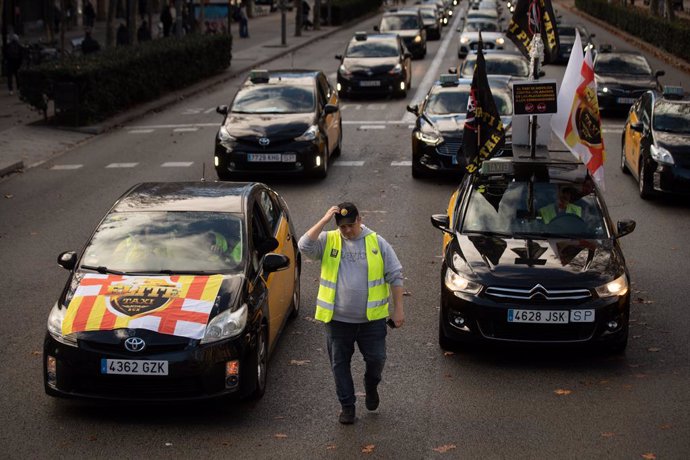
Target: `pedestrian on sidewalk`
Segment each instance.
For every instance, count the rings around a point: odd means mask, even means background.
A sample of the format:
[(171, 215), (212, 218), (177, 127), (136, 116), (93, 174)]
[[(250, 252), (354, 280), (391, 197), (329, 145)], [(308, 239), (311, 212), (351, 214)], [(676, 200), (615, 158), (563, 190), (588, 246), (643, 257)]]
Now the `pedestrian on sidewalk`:
[(81, 43), (81, 50), (83, 55), (88, 55), (100, 51), (100, 45), (97, 40), (92, 37), (90, 28), (86, 28), (84, 32), (84, 37)]
[(248, 25), (248, 17), (245, 3), (243, 2), (240, 6), (238, 11), (239, 27), (239, 33), (241, 38), (249, 38)]
[(90, 0), (86, 0), (83, 9), (84, 25), (91, 28), (94, 26), (96, 14), (93, 5)]
[(22, 64), (23, 58), (24, 50), (19, 41), (19, 37), (14, 33), (9, 36), (9, 40), (5, 47), (3, 54), (7, 76), (7, 83), (10, 96), (14, 94), (13, 82), (18, 85), (17, 75)]
[[(364, 387), (366, 392), (365, 403), (367, 410), (374, 411), (380, 406), (378, 388), (386, 358), (386, 319), (389, 315), (388, 302), (392, 290), (393, 311), (390, 321), (391, 327), (402, 327), (405, 319), (403, 308), (403, 282), (402, 267), (393, 249), (385, 239), (363, 225), (357, 208), (353, 203), (345, 202), (329, 208), (325, 215), (301, 237), (298, 244), (300, 251), (307, 257), (321, 262), (320, 284), (317, 296), (316, 319), (325, 323), (327, 348), (335, 383), (337, 396), (342, 407), (338, 422), (351, 425), (356, 419), (355, 403), (356, 399), (351, 369), (351, 360), (356, 342), (365, 362)], [(325, 232), (324, 228), (334, 216), (338, 229)]]

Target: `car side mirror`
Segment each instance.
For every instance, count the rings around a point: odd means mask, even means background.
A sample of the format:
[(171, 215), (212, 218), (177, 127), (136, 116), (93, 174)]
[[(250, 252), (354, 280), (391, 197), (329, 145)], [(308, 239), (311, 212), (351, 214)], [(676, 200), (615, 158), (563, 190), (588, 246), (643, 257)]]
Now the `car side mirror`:
[(216, 111), (219, 114), (223, 115), (227, 115), (228, 113), (228, 106), (226, 105), (220, 105), (222, 106), (217, 106)]
[(419, 116), (419, 106), (416, 104), (409, 104), (411, 105), (407, 105), (406, 110), (411, 113), (412, 113), (417, 116)]
[(280, 271), (285, 269), (289, 267), (290, 263), (290, 259), (286, 256), (281, 254), (272, 253), (268, 253), (263, 257), (262, 262), (262, 269), (264, 273), (270, 273)]
[(68, 270), (73, 270), (76, 265), (77, 257), (76, 252), (72, 251), (68, 251), (60, 254), (57, 259), (58, 264), (62, 267)]
[(280, 245), (277, 239), (273, 237), (267, 238), (257, 245), (258, 252), (262, 255), (266, 254), (276, 249)]
[(326, 115), (334, 113), (338, 111), (339, 109), (340, 108), (336, 105), (332, 104), (326, 104), (324, 107), (324, 112)]
[(379, 30), (380, 30), (378, 25), (374, 25), (376, 26), (373, 26), (373, 30), (377, 32), (379, 32)]
[(445, 233), (452, 234), (454, 233), (450, 228), (450, 221), (449, 217), (445, 214), (435, 214), (431, 216), (431, 221), (432, 225), (440, 230)]
[(335, 55), (335, 59), (338, 60), (342, 60), (343, 56), (338, 54), (339, 55)]
[(657, 70), (655, 73), (655, 78), (657, 78), (665, 75), (665, 71), (663, 70)]
[(616, 237), (619, 238), (628, 234), (632, 233), (636, 227), (636, 222), (632, 220), (617, 221), (617, 233)]
[(639, 122), (632, 123), (630, 126), (631, 130), (635, 131), (636, 132), (643, 133), (644, 130), (643, 123), (638, 121)]

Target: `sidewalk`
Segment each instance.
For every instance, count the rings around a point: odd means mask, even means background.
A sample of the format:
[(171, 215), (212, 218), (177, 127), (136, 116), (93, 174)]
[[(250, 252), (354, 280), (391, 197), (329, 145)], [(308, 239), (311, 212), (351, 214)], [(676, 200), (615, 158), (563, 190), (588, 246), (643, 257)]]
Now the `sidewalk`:
[[(337, 32), (351, 24), (335, 27), (323, 27), (318, 31), (313, 30), (303, 31), (301, 37), (294, 37), (295, 14), (287, 12), (287, 23), (286, 46), (281, 45), (281, 12), (275, 12), (251, 19), (249, 23), (249, 38), (241, 39), (238, 35), (238, 26), (234, 23), (232, 28), (233, 42), (233, 55), (230, 67), (223, 73), (194, 85), (169, 94), (157, 100), (146, 103), (114, 116), (97, 125), (78, 128), (60, 128), (44, 123), (42, 114), (31, 110), (30, 106), (20, 101), (15, 90), (13, 97), (9, 95), (5, 78), (0, 81), (0, 165), (0, 177), (36, 166), (87, 141), (96, 135), (132, 121), (150, 112), (162, 109), (184, 98), (188, 98), (235, 77)], [(105, 35), (104, 24), (96, 23), (96, 39), (103, 45)], [(66, 33), (66, 42), (69, 46), (68, 35), (72, 38), (82, 36), (82, 30), (76, 28)], [(48, 113), (52, 116), (52, 108)], [(364, 17), (359, 20), (369, 19)]]

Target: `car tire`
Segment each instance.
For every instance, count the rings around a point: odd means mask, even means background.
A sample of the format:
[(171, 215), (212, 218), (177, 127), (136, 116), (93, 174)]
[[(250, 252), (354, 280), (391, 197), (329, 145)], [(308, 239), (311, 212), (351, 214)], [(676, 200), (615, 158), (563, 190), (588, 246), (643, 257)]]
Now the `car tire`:
[(294, 319), (298, 317), (300, 310), (301, 296), (300, 277), (301, 267), (297, 264), (295, 272), (295, 276), (292, 299), (289, 318)]
[(321, 164), (315, 171), (314, 175), (318, 178), (322, 179), (327, 177), (328, 171), (328, 164), (330, 156), (328, 146), (328, 141), (326, 140)]
[(620, 166), (621, 170), (624, 174), (629, 175), (630, 171), (626, 163), (625, 156), (625, 143), (624, 139), (622, 143), (621, 154), (621, 162)]
[(342, 142), (343, 138), (342, 123), (342, 118), (339, 122), (339, 132), (338, 143), (336, 149), (333, 151), (332, 156), (334, 157), (338, 157), (341, 155), (342, 151)]
[(250, 378), (252, 381), (253, 389), (248, 398), (253, 400), (257, 400), (263, 397), (266, 389), (268, 362), (268, 345), (267, 341), (268, 337), (266, 324), (262, 323), (257, 336), (257, 343), (254, 351), (255, 353), (251, 361)]
[(641, 198), (647, 200), (653, 198), (654, 194), (653, 186), (652, 185), (645, 159), (642, 156), (640, 159), (640, 168), (638, 180), (639, 190), (639, 194)]
[(619, 339), (606, 344), (606, 351), (611, 354), (616, 355), (621, 355), (625, 353), (628, 344), (629, 328), (627, 320), (623, 330), (622, 335)]
[(422, 168), (415, 164), (413, 160), (412, 167), (412, 176), (413, 178), (418, 179), (426, 177), (426, 173), (425, 172)]

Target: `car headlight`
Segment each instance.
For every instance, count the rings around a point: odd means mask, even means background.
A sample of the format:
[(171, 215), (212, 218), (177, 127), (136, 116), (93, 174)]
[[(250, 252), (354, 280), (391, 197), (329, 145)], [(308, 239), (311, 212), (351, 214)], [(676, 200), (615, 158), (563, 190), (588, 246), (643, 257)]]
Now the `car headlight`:
[(445, 276), (445, 286), (450, 290), (454, 292), (461, 292), (471, 294), (478, 294), (482, 288), (481, 284), (469, 280), (463, 276), (456, 273), (451, 268), (447, 268)]
[(387, 73), (392, 74), (400, 74), (402, 71), (402, 65), (398, 63)]
[(605, 86), (601, 88), (601, 92), (603, 93), (607, 93), (609, 92), (609, 88)]
[(666, 149), (662, 147), (658, 147), (651, 144), (650, 151), (652, 157), (657, 163), (669, 165), (674, 165), (674, 161), (673, 157), (670, 152)]
[(499, 45), (503, 46), (505, 41), (503, 37), (499, 37), (497, 38), (496, 38), (495, 42), (498, 46)]
[(229, 134), (228, 130), (225, 126), (221, 126), (218, 133), (218, 137), (221, 142), (225, 143), (229, 142), (233, 142), (237, 140), (236, 138)]
[(625, 274), (616, 279), (606, 284), (595, 289), (599, 297), (603, 298), (617, 296), (622, 296), (628, 292), (628, 283), (627, 278)]
[(469, 38), (465, 36), (464, 36), (460, 38), (460, 43), (463, 44), (467, 44), (469, 42)]
[(62, 307), (56, 302), (49, 315), (47, 325), (48, 331), (53, 338), (59, 342), (71, 346), (77, 346), (76, 334), (63, 335), (62, 326), (66, 315), (67, 307)]
[(312, 125), (300, 136), (295, 138), (296, 141), (312, 141), (316, 139), (319, 133), (319, 129), (317, 125)]
[(347, 67), (343, 64), (341, 64), (339, 68), (339, 72), (342, 77), (350, 77), (352, 74)]
[(214, 317), (209, 323), (206, 328), (205, 334), (200, 343), (210, 343), (229, 338), (235, 337), (242, 333), (246, 326), (248, 314), (248, 307), (244, 303), (241, 307), (234, 311), (227, 310)]
[(434, 146), (439, 144), (443, 141), (443, 137), (439, 134), (434, 132), (424, 132), (418, 131), (414, 133), (418, 140), (430, 145), (434, 145)]
[(421, 43), (422, 39), (421, 35), (416, 35), (414, 39), (414, 42), (417, 43)]

